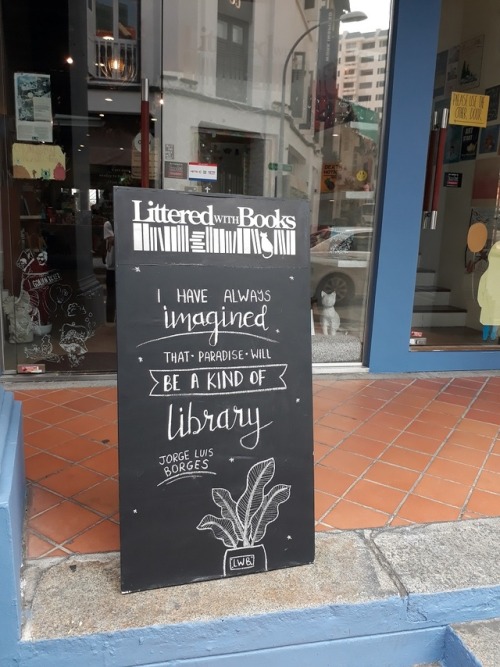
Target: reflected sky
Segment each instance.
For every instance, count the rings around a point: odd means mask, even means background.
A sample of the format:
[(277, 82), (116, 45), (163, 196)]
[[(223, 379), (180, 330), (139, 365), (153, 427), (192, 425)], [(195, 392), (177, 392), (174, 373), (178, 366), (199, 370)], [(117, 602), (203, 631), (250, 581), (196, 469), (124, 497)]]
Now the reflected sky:
[(389, 21), (391, 4), (391, 0), (350, 0), (350, 5), (351, 11), (362, 11), (369, 17), (360, 23), (345, 24), (342, 29), (351, 32), (368, 32), (373, 31), (379, 28), (386, 29), (389, 25)]

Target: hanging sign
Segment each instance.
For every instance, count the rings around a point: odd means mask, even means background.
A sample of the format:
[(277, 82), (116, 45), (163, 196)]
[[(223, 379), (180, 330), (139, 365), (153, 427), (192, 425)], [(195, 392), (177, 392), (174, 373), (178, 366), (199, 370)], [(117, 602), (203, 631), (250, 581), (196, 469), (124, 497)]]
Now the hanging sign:
[(64, 181), (66, 177), (66, 161), (65, 156), (60, 146), (43, 144), (14, 143), (12, 146), (12, 155), (13, 177), (21, 179), (31, 179), (54, 180)]
[(127, 592), (264, 571), (312, 562), (314, 556), (309, 233), (307, 202), (249, 197), (231, 197), (146, 189), (114, 188), (116, 252), (121, 561), (122, 591)]
[(451, 188), (462, 188), (462, 173), (458, 172), (444, 172), (444, 179), (443, 183), (444, 187)]
[(461, 125), (477, 127), (486, 127), (488, 116), (489, 97), (486, 95), (481, 95), (457, 92), (452, 92), (451, 97), (449, 125)]
[(325, 163), (322, 165), (321, 182), (321, 193), (330, 193), (334, 191), (338, 177), (341, 167), (339, 163)]
[(217, 164), (213, 164), (193, 162), (188, 162), (188, 177), (190, 180), (217, 181)]
[(51, 143), (53, 141), (52, 124), (51, 83), (50, 75), (29, 73), (14, 73), (16, 124), (16, 141), (39, 142)]
[[(131, 174), (133, 178), (141, 179), (141, 169), (142, 165), (141, 160), (141, 133), (138, 133), (134, 138), (132, 142), (131, 159)], [(159, 167), (159, 160), (158, 141), (149, 133), (149, 180), (154, 180)]]

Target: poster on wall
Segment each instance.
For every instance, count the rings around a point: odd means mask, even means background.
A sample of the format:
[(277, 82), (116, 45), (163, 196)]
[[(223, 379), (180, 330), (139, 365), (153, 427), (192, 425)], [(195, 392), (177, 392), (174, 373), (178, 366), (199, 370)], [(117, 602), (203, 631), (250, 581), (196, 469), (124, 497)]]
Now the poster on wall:
[(55, 145), (39, 144), (14, 143), (12, 147), (12, 156), (13, 178), (30, 179), (55, 180), (64, 181), (66, 177), (66, 158), (60, 146)]
[(489, 98), (488, 116), (487, 117), (488, 122), (491, 121), (497, 120), (498, 116), (500, 95), (500, 85), (499, 85), (488, 88), (485, 89), (485, 93)]
[(484, 42), (484, 34), (463, 42), (460, 46), (459, 84), (462, 90), (478, 87), (480, 83), (482, 65)]
[(449, 96), (452, 91), (456, 89), (458, 85), (460, 58), (460, 46), (456, 45), (448, 50), (448, 58), (446, 76), (446, 81), (444, 95)]
[(480, 138), (479, 149), (479, 153), (482, 154), (492, 153), (496, 154), (498, 145), (499, 133), (500, 125), (497, 124), (481, 129)]
[(444, 162), (447, 163), (452, 163), (459, 162), (461, 158), (462, 136), (462, 126), (450, 125), (447, 130), (445, 147)]
[(17, 141), (50, 143), (53, 141), (52, 126), (51, 81), (49, 75), (28, 73), (14, 73), (15, 97), (16, 127), (16, 135)]
[(493, 209), (494, 208), (497, 196), (498, 180), (498, 175), (500, 172), (500, 158), (490, 158), (486, 160), (478, 160), (475, 165), (472, 195), (473, 206), (478, 206), (478, 200), (491, 200)]
[(434, 97), (438, 97), (444, 95), (445, 90), (447, 69), (448, 57), (448, 50), (445, 50), (437, 54), (436, 63), (435, 77), (434, 90)]
[(313, 562), (314, 554), (309, 235), (307, 202), (250, 197), (233, 197), (130, 188), (115, 188), (119, 445), (120, 474), (121, 585), (123, 593), (264, 571)]
[(462, 136), (461, 153), (460, 160), (470, 160), (475, 159), (478, 147), (479, 133), (479, 127), (465, 127), (464, 126)]

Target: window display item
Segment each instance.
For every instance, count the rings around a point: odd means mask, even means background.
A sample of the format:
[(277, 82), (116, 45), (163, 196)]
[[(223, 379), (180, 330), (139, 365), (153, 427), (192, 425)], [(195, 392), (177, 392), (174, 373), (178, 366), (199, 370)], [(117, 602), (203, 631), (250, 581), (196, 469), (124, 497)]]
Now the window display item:
[(9, 327), (9, 343), (25, 343), (33, 341), (34, 333), (34, 327), (32, 318), (33, 308), (30, 299), (30, 295), (25, 291), (21, 291), (20, 296), (16, 298), (14, 295), (10, 295), (7, 290), (4, 290), (2, 301), (4, 311), (7, 316)]
[(478, 302), (481, 308), (480, 317), (480, 321), (483, 326), (483, 341), (496, 339), (498, 334), (498, 327), (500, 324), (500, 242), (496, 242), (491, 248), (488, 255), (488, 267), (480, 279), (478, 290)]
[(340, 326), (340, 318), (335, 308), (336, 296), (336, 292), (328, 293), (321, 291), (322, 304), (321, 321), (323, 335), (335, 336)]

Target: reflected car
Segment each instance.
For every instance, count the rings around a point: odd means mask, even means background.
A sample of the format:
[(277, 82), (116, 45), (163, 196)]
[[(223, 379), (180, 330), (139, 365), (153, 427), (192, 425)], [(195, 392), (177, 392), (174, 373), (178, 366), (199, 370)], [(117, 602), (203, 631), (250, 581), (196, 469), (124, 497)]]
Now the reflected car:
[(373, 234), (372, 227), (357, 227), (353, 228), (331, 228), (329, 236), (312, 246), (310, 251), (311, 263), (311, 298), (321, 305), (321, 292), (336, 292), (337, 296), (336, 304), (346, 304), (357, 296), (363, 296), (366, 289)]

